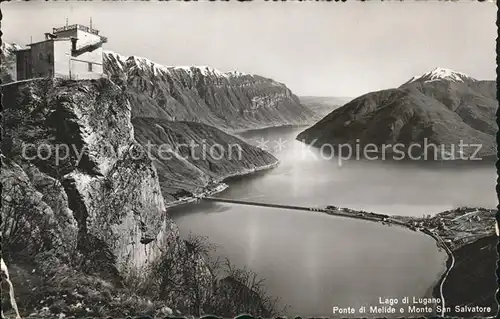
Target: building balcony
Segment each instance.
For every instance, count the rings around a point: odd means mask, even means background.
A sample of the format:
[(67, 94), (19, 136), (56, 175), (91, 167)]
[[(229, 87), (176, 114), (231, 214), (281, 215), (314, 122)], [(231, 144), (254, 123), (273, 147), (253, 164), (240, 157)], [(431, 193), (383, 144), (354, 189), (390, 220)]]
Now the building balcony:
[(74, 25), (70, 25), (57, 28), (53, 28), (53, 32), (51, 33), (57, 33), (72, 30), (76, 30), (76, 29), (80, 30), (97, 35), (99, 34), (99, 31), (83, 25), (77, 24), (72, 24)]
[(89, 43), (77, 49), (76, 46), (76, 39), (74, 42), (73, 47), (71, 51), (72, 56), (77, 56), (83, 53), (92, 51), (102, 46), (102, 44), (107, 42), (107, 38), (101, 36), (99, 41), (93, 43)]

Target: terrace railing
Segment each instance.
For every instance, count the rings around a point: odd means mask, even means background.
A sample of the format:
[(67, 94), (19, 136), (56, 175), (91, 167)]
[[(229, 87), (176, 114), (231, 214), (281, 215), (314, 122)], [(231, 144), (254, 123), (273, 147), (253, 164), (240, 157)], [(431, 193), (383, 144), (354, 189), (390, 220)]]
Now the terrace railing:
[(74, 25), (70, 25), (57, 28), (53, 28), (53, 33), (56, 33), (65, 31), (74, 30), (76, 29), (91, 33), (97, 35), (99, 34), (99, 31), (83, 25), (77, 24), (72, 24)]

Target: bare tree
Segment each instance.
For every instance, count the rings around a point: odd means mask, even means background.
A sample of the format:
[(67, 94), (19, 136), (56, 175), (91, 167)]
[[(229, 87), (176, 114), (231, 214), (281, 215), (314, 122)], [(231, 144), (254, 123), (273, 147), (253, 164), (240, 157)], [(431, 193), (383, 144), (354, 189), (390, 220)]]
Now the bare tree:
[(227, 276), (219, 280), (215, 292), (215, 298), (216, 302), (212, 311), (218, 315), (227, 316), (235, 316), (242, 313), (247, 313), (256, 316), (270, 317), (282, 314), (286, 311), (287, 306), (283, 306), (283, 309), (278, 309), (279, 302), (279, 298), (273, 298), (265, 291), (265, 279), (261, 277), (253, 271), (245, 267), (239, 268), (235, 266), (226, 258), (223, 263), (221, 268), (226, 272)]
[(36, 201), (34, 192), (30, 190), (28, 183), (19, 179), (15, 184), (9, 185), (5, 185), (2, 194), (2, 221), (1, 225), (2, 241), (3, 246), (2, 253), (8, 256), (16, 254), (20, 257), (33, 257), (43, 250), (47, 250), (51, 248), (49, 217), (39, 208), (40, 203)]
[(197, 236), (190, 234), (184, 244), (177, 247), (167, 253), (162, 259), (157, 268), (157, 274), (159, 277), (159, 294), (160, 298), (177, 304), (177, 308), (187, 313), (199, 316), (203, 314), (203, 309), (205, 304), (210, 298), (214, 283), (212, 271), (210, 266), (216, 267), (217, 261), (207, 264), (206, 260), (209, 260), (209, 254), (215, 250), (215, 246), (209, 243), (205, 237)]
[(259, 277), (256, 273), (246, 268), (235, 267), (228, 259), (212, 258), (217, 247), (208, 242), (207, 238), (190, 234), (185, 242), (185, 247), (176, 248), (165, 255), (157, 267), (156, 275), (159, 280), (158, 290), (160, 299), (167, 301), (182, 312), (198, 316), (206, 314), (211, 314), (230, 317), (243, 313), (247, 313), (257, 316), (271, 316), (282, 313), (285, 309), (278, 311), (278, 299), (270, 297), (264, 289), (264, 279)]

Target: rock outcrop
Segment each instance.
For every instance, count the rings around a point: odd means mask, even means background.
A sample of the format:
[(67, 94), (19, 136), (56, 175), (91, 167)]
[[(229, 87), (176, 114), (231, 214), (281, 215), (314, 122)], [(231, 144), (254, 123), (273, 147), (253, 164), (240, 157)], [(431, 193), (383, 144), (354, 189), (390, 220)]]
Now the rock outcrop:
[[(364, 146), (368, 144), (374, 144), (378, 146), (401, 144), (407, 147), (413, 143), (423, 146), (425, 140), (430, 144), (434, 144), (445, 149), (444, 154), (458, 158), (459, 146), (461, 142), (470, 146), (462, 148), (462, 156), (468, 158), (473, 156), (477, 148), (469, 145), (482, 145), (475, 157), (487, 157), (496, 155), (495, 135), (498, 128), (495, 121), (495, 115), (498, 105), (496, 98), (496, 83), (492, 81), (480, 81), (460, 73), (438, 68), (419, 77), (414, 78), (397, 88), (368, 93), (355, 99), (332, 112), (320, 121), (298, 135), (297, 139), (318, 147), (327, 144), (334, 146), (344, 144), (351, 145), (352, 149), (357, 145)], [(422, 156), (423, 147), (413, 148), (412, 156)], [(436, 157), (427, 159), (443, 159), (439, 150)]]
[[(176, 244), (178, 240), (178, 229), (167, 217), (155, 167), (149, 158), (134, 159), (133, 152), (141, 147), (134, 139), (130, 115), (130, 104), (118, 87), (108, 80), (71, 82), (50, 79), (14, 83), (2, 87), (5, 118), (4, 124), (5, 136), (2, 146), (7, 169), (2, 171), (2, 180), (13, 187), (4, 196), (17, 197), (13, 189), (22, 188), (24, 193), (33, 194), (26, 197), (36, 209), (52, 226), (54, 238), (43, 241), (47, 246), (75, 243), (74, 247), (68, 247), (68, 252), (75, 248), (89, 260), (88, 267), (94, 271), (114, 275), (116, 280), (127, 276), (129, 271), (140, 272), (163, 251)], [(70, 238), (63, 238), (66, 231)], [(43, 225), (37, 221), (33, 225)]]
[(111, 52), (105, 52), (104, 57), (105, 72), (113, 81), (122, 83), (126, 86), (132, 106), (132, 117), (151, 117), (174, 121), (185, 121), (200, 122), (227, 130), (237, 130), (254, 129), (274, 126), (310, 124), (314, 116), (313, 112), (301, 105), (299, 99), (283, 84), (261, 76), (235, 72), (223, 73), (211, 67), (166, 67), (143, 58), (133, 56), (127, 57)]
[(77, 227), (76, 221), (72, 215), (72, 211), (68, 209), (67, 200), (63, 191), (57, 181), (42, 173), (32, 166), (27, 166), (26, 171), (11, 160), (2, 155), (2, 171), (0, 178), (2, 185), (2, 232), (4, 248), (2, 252), (4, 258), (8, 259), (13, 251), (18, 252), (17, 259), (28, 260), (42, 252), (49, 252), (64, 260), (68, 260), (71, 253), (76, 249)]

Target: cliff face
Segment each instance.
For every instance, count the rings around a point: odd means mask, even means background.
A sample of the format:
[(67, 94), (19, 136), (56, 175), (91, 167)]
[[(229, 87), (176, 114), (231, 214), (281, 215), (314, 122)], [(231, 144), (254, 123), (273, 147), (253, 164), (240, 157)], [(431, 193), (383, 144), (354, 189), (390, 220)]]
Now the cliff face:
[[(178, 229), (167, 217), (156, 170), (151, 160), (147, 158), (135, 159), (133, 153), (142, 147), (135, 141), (130, 116), (130, 105), (118, 87), (108, 80), (94, 81), (65, 82), (51, 79), (44, 79), (10, 84), (2, 87), (5, 118), (4, 122), (5, 138), (2, 144), (2, 150), (6, 157), (7, 169), (2, 171), (2, 179), (12, 185), (5, 195), (20, 200), (22, 196), (16, 193), (16, 188), (31, 195), (27, 197), (40, 213), (41, 219), (49, 221), (50, 229), (60, 228), (55, 239), (43, 240), (45, 247), (68, 246), (63, 250), (69, 254), (76, 248), (88, 262), (87, 268), (119, 278), (127, 276), (130, 271), (141, 271), (164, 250), (177, 245)], [(2, 214), (6, 217), (7, 211), (2, 208)], [(33, 225), (43, 225), (34, 221)]]
[[(358, 139), (361, 146), (371, 143), (376, 145), (400, 143), (407, 146), (413, 143), (423, 144), (424, 139), (439, 146), (444, 145), (450, 153), (452, 144), (456, 146), (455, 151), (458, 151), (458, 146), (461, 140), (464, 144), (478, 144), (483, 145), (476, 156), (491, 156), (496, 154), (495, 134), (498, 128), (495, 122), (495, 114), (497, 106), (495, 81), (479, 81), (457, 72), (441, 69), (437, 69), (415, 78), (397, 88), (368, 93), (355, 99), (332, 112), (313, 126), (299, 134), (298, 139), (319, 147), (327, 143), (334, 145), (344, 144), (355, 145)], [(466, 156), (471, 156), (475, 151), (475, 147), (465, 147), (462, 152)]]
[(200, 122), (227, 130), (243, 130), (285, 125), (300, 125), (309, 124), (314, 116), (313, 112), (300, 104), (299, 99), (283, 84), (261, 76), (240, 73), (236, 72), (224, 73), (209, 67), (166, 67), (142, 58), (132, 56), (126, 57), (110, 52), (104, 53), (105, 73), (116, 82), (118, 78), (126, 86), (132, 106), (132, 117), (151, 117), (174, 121), (185, 121)]
[(72, 251), (76, 250), (77, 224), (68, 205), (67, 198), (60, 184), (54, 179), (40, 172), (33, 166), (26, 166), (25, 170), (11, 160), (1, 155), (2, 171), (0, 178), (2, 185), (2, 232), (4, 247), (8, 245), (10, 249), (2, 250), (3, 258), (7, 260), (12, 250), (21, 252), (18, 258), (28, 259), (42, 251), (50, 251), (63, 260), (68, 260)]
[(136, 139), (145, 149), (149, 149), (158, 172), (162, 193), (167, 203), (174, 202), (184, 197), (203, 192), (206, 188), (215, 187), (218, 182), (230, 176), (247, 173), (277, 164), (277, 159), (270, 154), (239, 139), (206, 124), (189, 122), (174, 122), (161, 119), (145, 118), (136, 118), (132, 120)]

